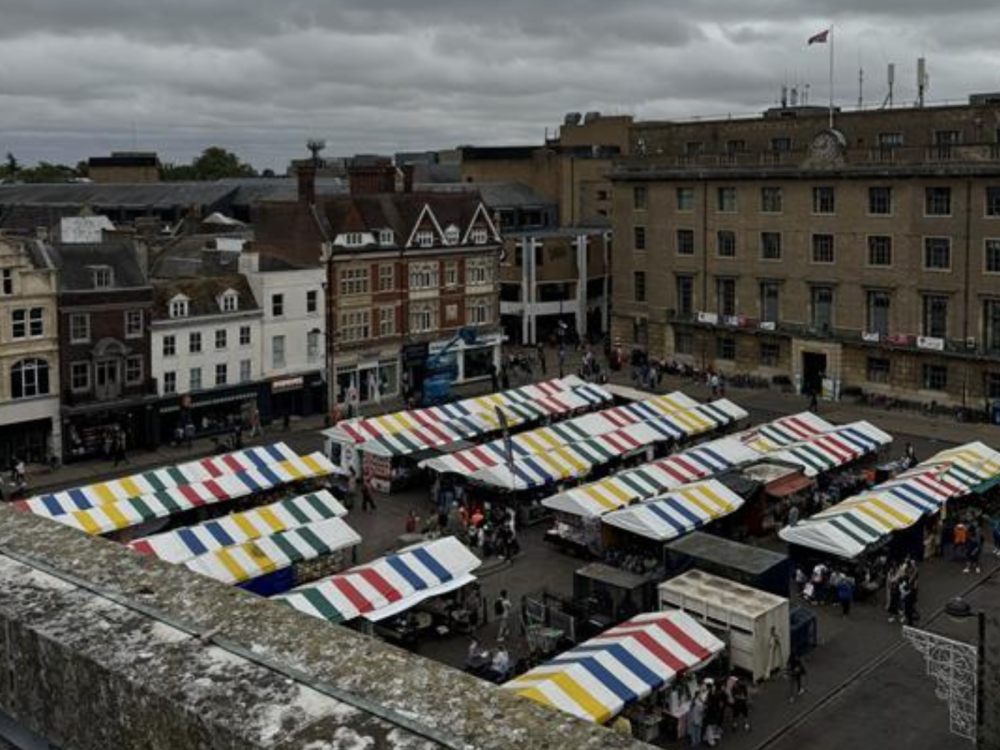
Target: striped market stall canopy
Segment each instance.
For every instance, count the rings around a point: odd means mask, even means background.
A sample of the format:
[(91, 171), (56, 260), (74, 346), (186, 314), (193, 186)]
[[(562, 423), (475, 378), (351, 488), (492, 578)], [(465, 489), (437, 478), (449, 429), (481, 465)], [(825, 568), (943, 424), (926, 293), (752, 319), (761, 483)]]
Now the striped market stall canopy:
[(346, 509), (329, 491), (322, 491), (292, 498), (242, 513), (237, 513), (190, 527), (174, 530), (133, 541), (129, 546), (140, 553), (153, 556), (170, 563), (179, 564), (214, 551), (347, 515)]
[(850, 559), (856, 558), (868, 548), (881, 542), (894, 532), (908, 528), (918, 522), (923, 516), (935, 513), (950, 499), (968, 494), (978, 485), (1000, 475), (1000, 454), (980, 443), (971, 444), (941, 452), (929, 460), (870, 490), (840, 503), (794, 526), (785, 527), (778, 534), (785, 542)]
[[(88, 509), (72, 510), (51, 516), (54, 520), (93, 535), (98, 535), (133, 527), (155, 519), (174, 515), (196, 507), (229, 501), (302, 480), (332, 475), (336, 470), (327, 458), (319, 452), (308, 456), (292, 458), (275, 464), (224, 475), (207, 481), (167, 489), (93, 507)], [(33, 506), (25, 505), (22, 510), (34, 511)]]
[(505, 684), (503, 688), (547, 706), (591, 722), (606, 723), (625, 708), (668, 686), (676, 678), (704, 667), (723, 651), (725, 644), (684, 612), (675, 610), (640, 615), (566, 652), (552, 660)]
[[(39, 496), (17, 503), (20, 508), (42, 516), (55, 517), (147, 495), (210, 482), (221, 478), (254, 470), (263, 471), (276, 465), (296, 466), (303, 462), (311, 465), (315, 457), (302, 458), (284, 443), (277, 443), (272, 445), (249, 448), (220, 456), (214, 456), (169, 467), (151, 470), (117, 479)], [(340, 472), (337, 468), (324, 461), (327, 473)], [(314, 466), (309, 466), (310, 470), (319, 470)]]
[(605, 403), (611, 400), (611, 395), (602, 388), (588, 383), (575, 376), (532, 384), (486, 396), (470, 398), (450, 404), (423, 409), (402, 411), (377, 417), (352, 419), (340, 422), (334, 430), (343, 441), (363, 445), (383, 437), (425, 429), (430, 425), (447, 428), (458, 434), (471, 436), (500, 428), (496, 421), (496, 407), (503, 408), (510, 423), (517, 423)]
[(472, 573), (482, 562), (454, 537), (446, 537), (409, 548), (315, 583), (275, 597), (304, 613), (336, 623), (344, 622), (362, 616), (371, 621), (377, 621), (404, 611), (425, 600), (462, 587), (475, 580)]
[(191, 570), (225, 583), (236, 584), (243, 583), (294, 565), (328, 555), (360, 544), (361, 538), (342, 518), (333, 518), (221, 549), (189, 559), (183, 564)]
[(631, 470), (624, 471), (596, 482), (578, 487), (545, 499), (541, 503), (552, 510), (586, 518), (595, 518), (642, 500), (648, 499), (685, 485), (702, 480), (760, 458), (761, 454), (751, 449), (733, 436), (706, 443)]
[(775, 420), (748, 431), (741, 436), (744, 442), (750, 447), (764, 453), (771, 453), (793, 444), (808, 440), (835, 429), (833, 425), (811, 412), (804, 412)]
[(717, 480), (709, 480), (676, 489), (669, 494), (602, 516), (603, 523), (657, 542), (665, 542), (684, 535), (738, 510), (744, 503), (744, 499)]
[(832, 430), (792, 445), (771, 455), (772, 458), (800, 466), (805, 474), (810, 477), (839, 468), (866, 455), (873, 453), (892, 442), (892, 437), (866, 421), (861, 421), (849, 425), (837, 427)]
[[(698, 407), (698, 402), (682, 393), (676, 392), (643, 401), (588, 414), (546, 427), (540, 428), (511, 437), (512, 452), (516, 458), (538, 455), (559, 447), (586, 440), (621, 429), (630, 425), (659, 419), (664, 416)], [(502, 438), (446, 456), (437, 457), (421, 462), (420, 467), (436, 471), (466, 474), (495, 466), (506, 462), (505, 446)]]
[(516, 457), (512, 467), (504, 463), (474, 472), (471, 476), (477, 481), (504, 489), (522, 490), (586, 476), (595, 468), (630, 453), (666, 440), (681, 440), (720, 429), (748, 416), (744, 410), (726, 399), (700, 405), (693, 409), (680, 411), (651, 420), (638, 423), (582, 441), (576, 442), (535, 455)]

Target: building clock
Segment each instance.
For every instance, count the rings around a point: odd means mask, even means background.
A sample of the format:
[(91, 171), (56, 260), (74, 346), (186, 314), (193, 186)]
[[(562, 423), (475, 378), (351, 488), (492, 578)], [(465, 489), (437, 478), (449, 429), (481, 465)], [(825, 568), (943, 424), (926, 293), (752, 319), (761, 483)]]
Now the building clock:
[(846, 147), (846, 138), (840, 131), (832, 129), (822, 131), (815, 136), (810, 147), (810, 156), (814, 159), (825, 161), (834, 161), (842, 158)]

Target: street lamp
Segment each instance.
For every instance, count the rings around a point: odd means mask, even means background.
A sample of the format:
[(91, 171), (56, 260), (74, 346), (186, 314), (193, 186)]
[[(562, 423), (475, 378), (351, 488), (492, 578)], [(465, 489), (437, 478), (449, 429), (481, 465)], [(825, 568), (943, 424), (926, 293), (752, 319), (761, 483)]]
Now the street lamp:
[(982, 747), (983, 735), (984, 703), (985, 651), (986, 641), (986, 624), (985, 613), (981, 610), (975, 610), (963, 597), (959, 596), (949, 600), (945, 607), (945, 614), (954, 621), (965, 621), (973, 617), (977, 618), (976, 667), (976, 714), (974, 743), (976, 748)]

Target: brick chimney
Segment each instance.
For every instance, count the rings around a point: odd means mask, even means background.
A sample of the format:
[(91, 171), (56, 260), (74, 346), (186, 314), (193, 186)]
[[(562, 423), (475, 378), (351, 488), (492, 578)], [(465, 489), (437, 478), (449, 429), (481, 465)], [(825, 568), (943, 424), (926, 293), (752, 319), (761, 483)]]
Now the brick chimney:
[(403, 193), (412, 193), (413, 191), (415, 171), (415, 165), (411, 164), (406, 164), (402, 166), (403, 180)]
[(348, 174), (350, 193), (354, 195), (389, 193), (395, 192), (396, 171), (394, 166), (388, 162), (365, 160), (357, 160), (348, 167)]
[(315, 204), (316, 200), (316, 190), (315, 186), (316, 176), (316, 166), (312, 163), (304, 163), (297, 166), (298, 201), (304, 203), (311, 204)]

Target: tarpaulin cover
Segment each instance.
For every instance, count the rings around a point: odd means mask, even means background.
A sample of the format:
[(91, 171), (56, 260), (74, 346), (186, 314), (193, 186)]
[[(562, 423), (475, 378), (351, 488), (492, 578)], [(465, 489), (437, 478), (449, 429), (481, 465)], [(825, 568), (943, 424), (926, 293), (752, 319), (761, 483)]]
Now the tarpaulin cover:
[(892, 437), (866, 421), (860, 421), (849, 425), (842, 426), (791, 445), (784, 449), (772, 454), (771, 458), (801, 466), (806, 475), (812, 477), (841, 467), (864, 456), (875, 452), (892, 442)]
[(836, 555), (848, 559), (853, 559), (894, 532), (912, 526), (923, 516), (937, 512), (951, 498), (968, 494), (978, 484), (1000, 474), (1000, 454), (981, 443), (972, 443), (944, 451), (913, 468), (865, 492), (844, 501), (808, 519), (782, 529), (778, 534), (785, 542)]
[(668, 686), (676, 677), (703, 667), (724, 650), (724, 643), (684, 612), (673, 610), (640, 615), (564, 653), (552, 660), (505, 684), (503, 688), (547, 706), (588, 721), (606, 723), (625, 708)]
[(627, 454), (666, 440), (679, 441), (720, 429), (747, 416), (745, 411), (731, 402), (723, 399), (627, 426), (623, 428), (535, 455), (516, 457), (512, 467), (501, 464), (475, 472), (472, 476), (477, 481), (504, 489), (517, 490), (543, 486), (563, 480), (585, 476), (595, 468)]
[(370, 620), (375, 621), (409, 609), (424, 600), (451, 591), (475, 580), (472, 573), (482, 562), (454, 537), (446, 537), (409, 548), (315, 583), (304, 586), (276, 598), (307, 614), (337, 623), (363, 616)]
[(53, 516), (54, 520), (93, 535), (98, 535), (139, 525), (152, 520), (177, 514), (196, 507), (229, 501), (298, 481), (331, 475), (335, 468), (321, 452), (307, 456), (296, 457), (273, 464), (221, 476), (211, 480), (172, 488), (90, 508)]
[(761, 457), (760, 453), (751, 449), (734, 437), (727, 437), (700, 445), (639, 467), (621, 472), (596, 482), (578, 487), (542, 500), (542, 505), (557, 511), (583, 517), (597, 517), (639, 501), (648, 499), (685, 485), (705, 479)]
[[(53, 518), (80, 510), (87, 510), (108, 504), (187, 486), (216, 480), (221, 477), (264, 468), (299, 458), (298, 454), (282, 442), (271, 445), (249, 448), (224, 455), (210, 457), (173, 466), (151, 470), (116, 479), (38, 496), (17, 503), (18, 508), (35, 514)], [(326, 462), (326, 474), (341, 471)]]
[[(619, 407), (583, 415), (569, 420), (516, 435), (510, 438), (513, 455), (519, 457), (538, 455), (550, 450), (618, 430), (636, 423), (658, 419), (663, 416), (697, 407), (699, 403), (679, 391)], [(448, 455), (427, 460), (421, 463), (421, 467), (440, 472), (467, 474), (507, 462), (504, 441), (500, 439), (482, 445)]]
[(665, 542), (704, 526), (739, 509), (744, 503), (744, 499), (717, 480), (709, 480), (679, 488), (665, 495), (603, 516), (601, 521), (608, 525), (659, 542)]
[(391, 453), (401, 449), (399, 440), (379, 442), (381, 438), (407, 433), (401, 443), (418, 443), (420, 450), (446, 443), (429, 428), (443, 428), (466, 439), (499, 429), (495, 408), (502, 407), (510, 424), (518, 424), (612, 401), (611, 394), (599, 387), (588, 383), (573, 375), (565, 378), (533, 384), (485, 396), (470, 398), (450, 404), (422, 409), (402, 411), (382, 416), (358, 418), (340, 422), (330, 433), (333, 438), (363, 446), (367, 449)]
[(234, 514), (193, 526), (174, 530), (133, 541), (129, 545), (138, 552), (177, 564), (225, 547), (229, 547), (323, 521), (348, 515), (346, 509), (329, 491), (321, 491), (292, 498), (241, 513)]
[(235, 584), (245, 582), (299, 563), (315, 559), (360, 544), (361, 538), (342, 518), (333, 518), (236, 545), (227, 547), (187, 560), (184, 565), (191, 570), (225, 583)]

